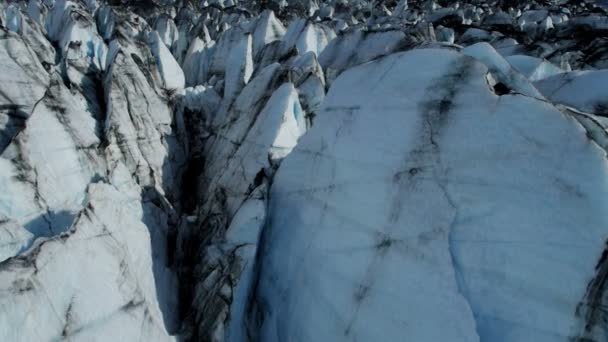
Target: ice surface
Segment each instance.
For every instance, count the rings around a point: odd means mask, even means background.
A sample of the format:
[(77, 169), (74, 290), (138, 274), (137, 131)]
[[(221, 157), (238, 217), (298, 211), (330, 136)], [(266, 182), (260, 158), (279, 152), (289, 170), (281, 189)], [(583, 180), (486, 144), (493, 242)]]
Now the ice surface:
[(533, 57), (522, 55), (513, 55), (506, 57), (506, 60), (518, 71), (528, 78), (532, 83), (563, 72), (560, 68), (545, 60)]
[(401, 341), (404, 334), (417, 341), (455, 340), (460, 341), (566, 341), (581, 329), (575, 313), (603, 250), (606, 222), (606, 163), (601, 150), (589, 142), (580, 126), (548, 103), (519, 95), (495, 96), (485, 81), (486, 67), (455, 52), (443, 50), (416, 50), (384, 58), (345, 72), (333, 84), (318, 115), (316, 124), (283, 162), (273, 183), (258, 295), (263, 322), (260, 337), (263, 341), (304, 340), (372, 340), (379, 335), (386, 341)]
[(504, 58), (489, 44), (485, 42), (481, 42), (467, 47), (463, 51), (463, 53), (480, 61), (486, 65), (496, 80), (505, 84), (508, 88), (525, 95), (537, 98), (542, 98), (542, 96), (534, 86), (521, 74), (515, 71), (505, 58)]
[(507, 1), (235, 0), (182, 1), (80, 0), (0, 1), (0, 341), (298, 341), (479, 341), (484, 342), (607, 341), (607, 331), (606, 160), (608, 145), (606, 11), (587, 1)]
[(169, 90), (175, 90), (183, 88), (185, 85), (185, 77), (183, 72), (179, 65), (165, 44), (161, 40), (160, 35), (156, 32), (151, 32), (149, 36), (149, 42), (160, 72), (164, 82), (164, 87)]
[(0, 317), (0, 335), (4, 341), (26, 341), (60, 338), (93, 341), (122, 340), (134, 340), (141, 338), (152, 341), (171, 341), (164, 329), (163, 320), (156, 302), (149, 234), (148, 229), (141, 220), (142, 212), (137, 194), (122, 193), (108, 184), (93, 184), (88, 191), (88, 207), (78, 214), (70, 232), (58, 238), (42, 242), (22, 257), (12, 259), (2, 264), (0, 275), (0, 287), (5, 295), (0, 298), (1, 311), (12, 313)]
[(561, 74), (550, 77), (535, 83), (536, 86), (545, 96), (553, 101), (574, 107), (582, 111), (604, 115), (608, 114), (608, 70), (599, 70), (597, 71), (575, 71)]
[(235, 98), (242, 89), (248, 82), (253, 72), (252, 49), (252, 35), (246, 35), (241, 37), (241, 38), (235, 47), (231, 50), (226, 62), (224, 92), (223, 97), (224, 101), (229, 102)]

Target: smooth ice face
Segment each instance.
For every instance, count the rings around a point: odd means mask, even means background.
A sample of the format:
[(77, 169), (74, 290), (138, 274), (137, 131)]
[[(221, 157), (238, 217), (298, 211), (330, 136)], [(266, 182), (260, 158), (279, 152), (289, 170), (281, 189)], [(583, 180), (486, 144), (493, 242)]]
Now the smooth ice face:
[(225, 73), (224, 96), (224, 101), (230, 103), (238, 94), (249, 81), (253, 71), (252, 52), (252, 35), (244, 35), (232, 49), (227, 57)]
[(486, 83), (487, 68), (472, 59), (448, 50), (417, 50), (393, 55), (344, 72), (333, 84), (318, 115), (317, 122), (280, 166), (272, 187), (257, 294), (262, 341), (308, 340), (313, 341), (373, 340), (379, 336), (385, 341), (402, 341), (405, 334), (414, 341), (566, 341), (581, 335), (583, 321), (577, 308), (583, 301), (604, 246), (608, 187), (606, 180), (607, 165), (601, 150), (587, 138), (578, 123), (545, 102), (520, 95), (495, 96)]
[(161, 38), (157, 32), (154, 31), (149, 34), (149, 44), (157, 64), (163, 80), (165, 89), (172, 90), (182, 89), (185, 85), (185, 78), (184, 73), (167, 47), (161, 40)]

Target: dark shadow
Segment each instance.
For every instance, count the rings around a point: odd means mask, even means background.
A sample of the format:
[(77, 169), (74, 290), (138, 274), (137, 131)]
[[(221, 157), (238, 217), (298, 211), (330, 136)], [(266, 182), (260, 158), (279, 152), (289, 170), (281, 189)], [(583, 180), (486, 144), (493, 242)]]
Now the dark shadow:
[(42, 214), (25, 224), (24, 228), (34, 235), (33, 236), (28, 243), (21, 248), (17, 253), (18, 256), (31, 248), (37, 238), (51, 238), (60, 235), (68, 230), (71, 226), (76, 215), (68, 211), (49, 211), (46, 213)]
[(162, 314), (165, 328), (169, 334), (174, 335), (179, 332), (179, 318), (178, 311), (179, 307), (178, 284), (177, 273), (172, 269), (170, 261), (173, 253), (172, 244), (169, 243), (174, 218), (173, 211), (164, 198), (154, 187), (149, 186), (143, 189), (141, 195), (141, 202), (144, 215), (142, 219), (149, 231), (151, 247), (152, 266), (158, 303)]
[(40, 237), (51, 237), (59, 235), (67, 231), (70, 227), (76, 214), (66, 211), (48, 211), (48, 212), (39, 216), (25, 224), (25, 228), (37, 238)]
[[(106, 104), (105, 93), (103, 83), (103, 77), (101, 71), (97, 70), (91, 63), (86, 71), (80, 83), (76, 85), (86, 100), (87, 110), (96, 121), (96, 134), (101, 142), (101, 146), (107, 145), (107, 143), (104, 129), (107, 109)], [(63, 74), (64, 82), (70, 82), (66, 74)], [(67, 66), (71, 68), (75, 66)]]
[(0, 153), (2, 153), (10, 143), (15, 136), (25, 128), (26, 121), (29, 116), (29, 113), (23, 111), (21, 105), (9, 104), (0, 104)]

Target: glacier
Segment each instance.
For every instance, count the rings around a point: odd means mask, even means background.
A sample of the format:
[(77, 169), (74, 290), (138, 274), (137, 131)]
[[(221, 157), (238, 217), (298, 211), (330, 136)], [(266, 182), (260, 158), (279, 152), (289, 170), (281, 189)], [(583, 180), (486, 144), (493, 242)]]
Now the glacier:
[(608, 161), (608, 8), (605, 2), (586, 0), (514, 1), (372, 0), (0, 0), (0, 341), (182, 341), (241, 342), (326, 341), (474, 341), (483, 342), (608, 341)]

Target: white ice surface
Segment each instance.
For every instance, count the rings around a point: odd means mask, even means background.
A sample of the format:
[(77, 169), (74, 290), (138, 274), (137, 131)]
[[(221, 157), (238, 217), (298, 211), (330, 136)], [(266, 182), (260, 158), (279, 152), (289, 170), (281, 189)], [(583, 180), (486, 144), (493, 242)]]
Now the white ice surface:
[(547, 78), (535, 83), (535, 85), (546, 97), (555, 102), (571, 106), (579, 110), (590, 113), (595, 113), (604, 115), (608, 114), (608, 69), (593, 71), (575, 71), (557, 75)]
[(507, 60), (503, 57), (489, 44), (485, 42), (481, 42), (467, 47), (463, 49), (463, 53), (476, 59), (487, 66), (490, 72), (496, 80), (503, 83), (509, 88), (524, 95), (537, 98), (542, 98), (542, 96), (527, 78), (520, 73), (514, 70)]
[(243, 35), (237, 43), (226, 57), (225, 82), (224, 87), (224, 101), (230, 103), (239, 93), (248, 82), (253, 72), (252, 47), (252, 35)]
[(0, 310), (8, 314), (0, 315), (0, 336), (3, 341), (32, 341), (69, 339), (83, 341), (132, 341), (140, 339), (148, 341), (171, 341), (165, 330), (157, 301), (149, 228), (142, 222), (143, 213), (138, 193), (132, 193), (104, 184), (94, 184), (89, 187), (89, 204), (78, 216), (70, 232), (65, 235), (40, 243), (25, 255), (5, 262), (0, 269), (0, 291), (5, 294), (0, 297)]
[(505, 58), (511, 65), (514, 68), (528, 78), (532, 82), (538, 81), (557, 74), (564, 72), (563, 70), (546, 60), (539, 58), (523, 55), (513, 55)]
[(164, 87), (169, 90), (175, 90), (184, 88), (185, 84), (185, 77), (181, 68), (165, 44), (161, 40), (160, 36), (156, 31), (152, 31), (149, 36), (149, 44), (164, 82)]
[(451, 341), (567, 341), (581, 330), (576, 313), (603, 249), (607, 230), (607, 164), (602, 151), (588, 139), (578, 123), (543, 101), (519, 95), (496, 96), (488, 89), (485, 66), (456, 52), (444, 50), (415, 50), (392, 55), (347, 71), (334, 82), (313, 127), (280, 166), (272, 186), (258, 293), (262, 320), (261, 340), (270, 342), (292, 340), (317, 341), (402, 341), (404, 336), (418, 342)]

